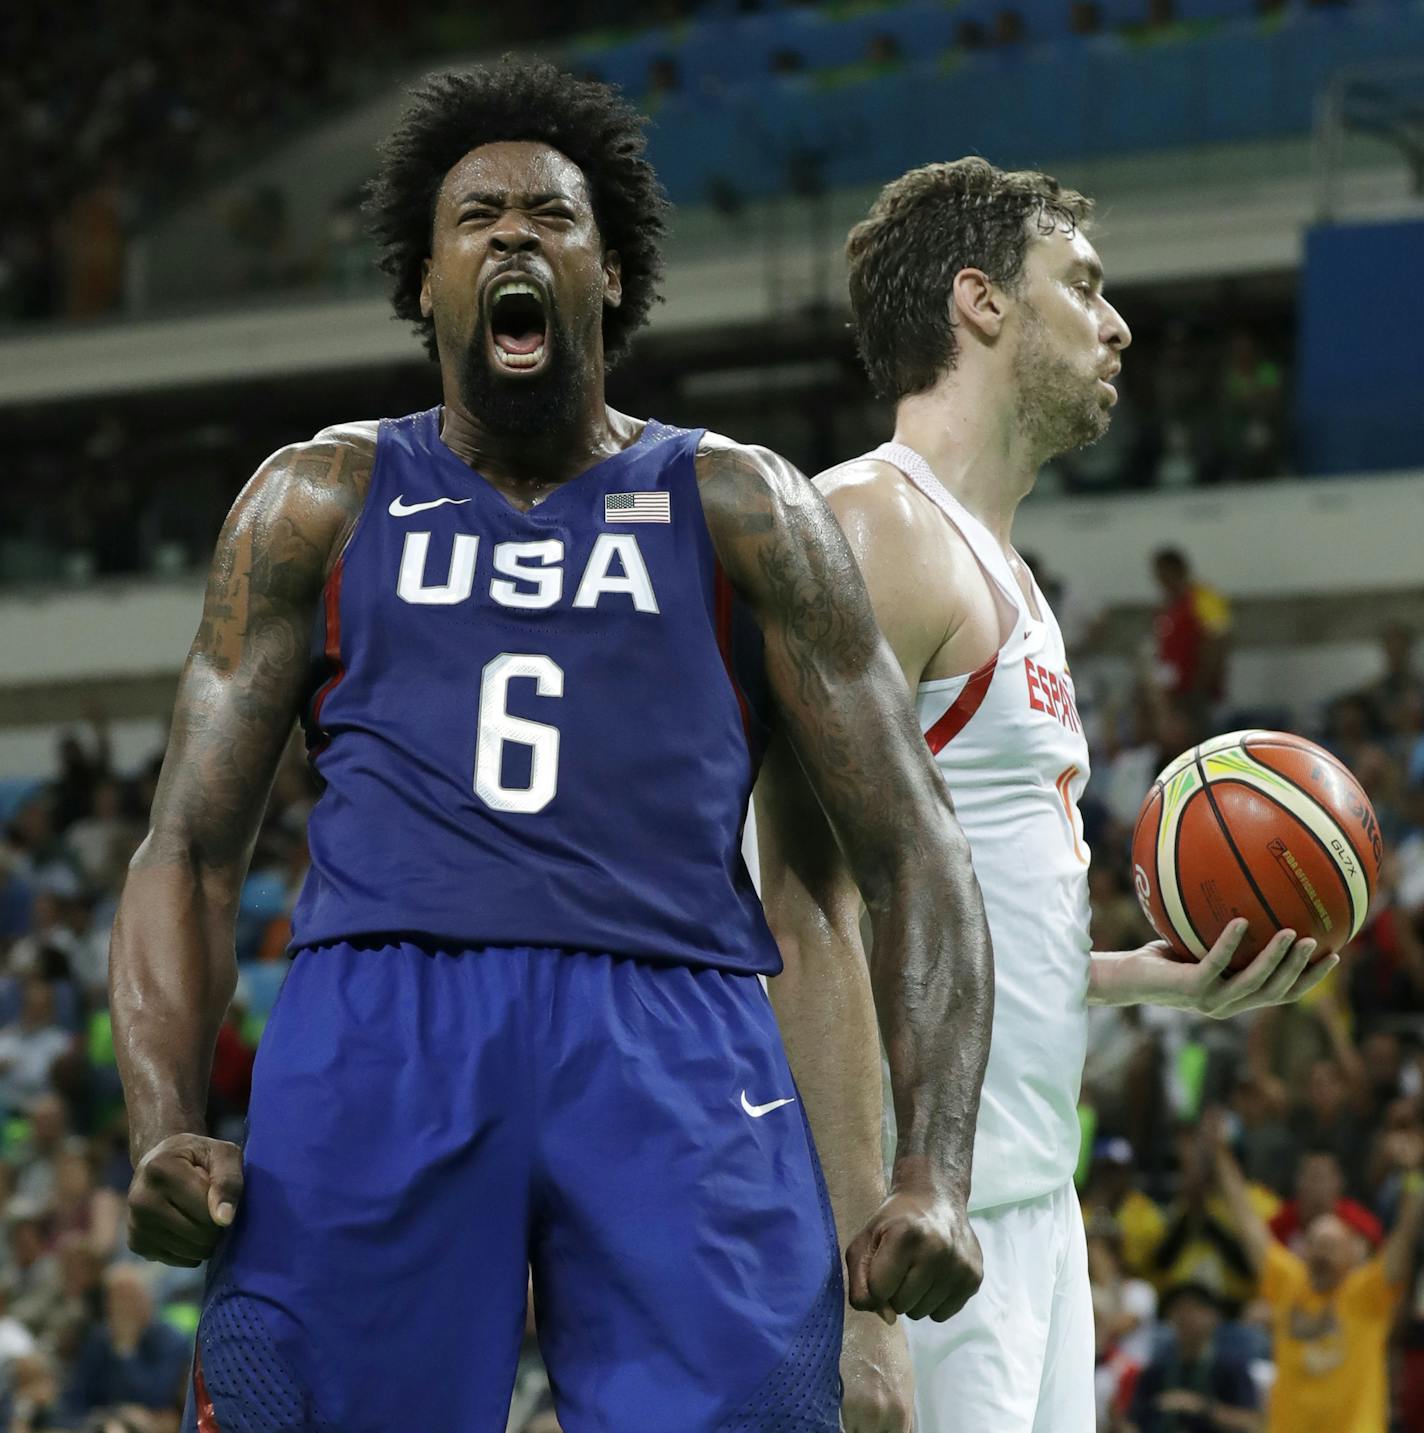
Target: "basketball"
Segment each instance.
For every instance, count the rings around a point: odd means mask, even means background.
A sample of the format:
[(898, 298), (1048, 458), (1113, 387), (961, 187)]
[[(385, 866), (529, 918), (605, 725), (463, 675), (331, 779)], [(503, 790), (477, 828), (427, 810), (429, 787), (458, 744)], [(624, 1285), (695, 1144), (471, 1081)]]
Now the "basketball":
[(1372, 805), (1350, 770), (1320, 746), (1290, 733), (1250, 729), (1218, 736), (1183, 753), (1159, 773), (1141, 808), (1133, 838), (1134, 879), (1139, 902), (1152, 926), (1182, 960), (1201, 960), (1231, 919), (1246, 918), (1250, 925), (1230, 968), (1242, 969), (1279, 929), (1291, 929), (1318, 942), (1315, 960), (1340, 949), (1362, 928), (1379, 874), (1383, 844)]

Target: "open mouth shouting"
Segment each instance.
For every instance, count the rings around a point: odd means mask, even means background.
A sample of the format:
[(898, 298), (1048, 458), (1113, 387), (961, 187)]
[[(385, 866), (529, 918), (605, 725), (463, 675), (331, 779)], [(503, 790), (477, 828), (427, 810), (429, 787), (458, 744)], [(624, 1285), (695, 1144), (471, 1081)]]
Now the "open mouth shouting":
[(544, 287), (526, 276), (516, 274), (496, 279), (491, 287), (488, 303), (489, 329), (493, 351), (498, 365), (504, 369), (530, 374), (543, 366), (550, 347), (549, 303)]

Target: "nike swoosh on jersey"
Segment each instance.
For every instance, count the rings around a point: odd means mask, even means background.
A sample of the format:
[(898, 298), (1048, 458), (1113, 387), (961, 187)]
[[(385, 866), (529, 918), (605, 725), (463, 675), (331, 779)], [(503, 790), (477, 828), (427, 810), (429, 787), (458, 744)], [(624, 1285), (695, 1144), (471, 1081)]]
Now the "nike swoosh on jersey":
[(468, 498), (441, 497), (433, 500), (408, 504), (404, 502), (403, 495), (398, 495), (390, 504), (388, 510), (392, 517), (403, 517), (413, 515), (446, 504), (462, 504), (472, 500)]
[(744, 1089), (741, 1094), (741, 1105), (746, 1114), (753, 1118), (759, 1118), (776, 1109), (795, 1102), (794, 1098), (785, 1098), (758, 1105), (752, 1105), (749, 1101)]

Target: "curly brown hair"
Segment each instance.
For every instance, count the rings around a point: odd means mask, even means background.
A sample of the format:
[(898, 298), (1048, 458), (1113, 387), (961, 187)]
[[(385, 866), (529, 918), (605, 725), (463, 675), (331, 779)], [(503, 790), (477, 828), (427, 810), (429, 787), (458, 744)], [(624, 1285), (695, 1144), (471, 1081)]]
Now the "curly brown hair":
[(380, 252), (380, 267), (392, 278), (392, 302), (396, 315), (415, 324), (432, 358), (437, 357), (433, 321), (420, 313), (422, 266), (430, 254), (434, 204), (447, 172), (470, 150), (495, 141), (530, 140), (545, 143), (570, 159), (584, 174), (603, 245), (620, 254), (622, 305), (604, 307), (603, 324), (605, 363), (610, 367), (626, 352), (635, 331), (647, 322), (662, 271), (668, 200), (646, 156), (645, 119), (610, 85), (573, 76), (548, 63), (506, 56), (498, 63), (469, 70), (430, 74), (412, 89), (402, 117), (381, 148), (379, 172), (368, 188), (364, 208)]
[(1002, 171), (981, 158), (972, 157), (915, 168), (884, 187), (866, 218), (851, 229), (846, 248), (857, 347), (876, 394), (894, 400), (926, 390), (957, 361), (957, 344), (950, 312), (954, 277), (964, 268), (978, 268), (1011, 293), (1018, 285), (1030, 240), (1061, 228), (1071, 233), (1087, 223), (1093, 201), (1039, 171)]

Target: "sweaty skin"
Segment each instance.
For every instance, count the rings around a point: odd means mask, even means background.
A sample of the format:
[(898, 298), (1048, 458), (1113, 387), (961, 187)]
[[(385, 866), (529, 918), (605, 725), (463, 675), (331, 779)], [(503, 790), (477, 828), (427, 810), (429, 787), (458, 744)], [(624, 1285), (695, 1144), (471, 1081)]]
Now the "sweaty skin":
[(128, 1106), (135, 1179), (129, 1197), (129, 1242), (134, 1251), (168, 1263), (193, 1267), (208, 1255), (221, 1228), (230, 1224), (242, 1191), (241, 1155), (235, 1144), (205, 1138), (204, 1114), (213, 1047), (236, 984), (235, 925), (237, 903), (279, 759), (297, 716), (308, 676), (309, 643), (322, 586), (361, 508), (374, 458), (374, 425), (351, 425), (279, 452), (261, 468), (240, 495), (219, 537), (200, 624), (183, 671), (170, 739), (146, 838), (133, 859), (113, 929), (109, 982), (118, 1063)]
[[(987, 930), (963, 835), (933, 770), (850, 552), (825, 505), (805, 477), (772, 454), (709, 437), (697, 460), (710, 537), (729, 579), (762, 624), (770, 684), (789, 743), (836, 828), (877, 923), (876, 981), (903, 1131), (894, 1191), (851, 1247), (851, 1291), (864, 1306), (945, 1315), (962, 1304), (981, 1278), (978, 1247), (964, 1213), (973, 1125), (991, 1025), (992, 978)], [(109, 976), (116, 1048), (131, 1115), (130, 1247), (149, 1257), (189, 1267), (207, 1256), (243, 1193), (240, 1151), (207, 1135), (203, 1117), (213, 1045), (235, 984), (235, 908), (278, 761), (307, 693), (310, 636), (324, 585), (362, 508), (374, 456), (374, 425), (331, 428), (267, 461), (238, 499), (218, 541), (200, 625), (181, 680), (172, 733), (146, 840), (135, 857), (115, 927)], [(524, 509), (639, 436), (643, 423), (606, 407), (600, 313), (621, 301), (618, 255), (602, 246), (581, 172), (554, 149), (522, 141), (475, 148), (447, 174), (436, 205), (421, 304), (434, 319), (444, 398), (442, 440), (513, 504)], [(503, 371), (490, 343), (486, 297), (494, 281), (513, 272), (529, 279), (550, 304), (549, 353), (537, 368)], [(549, 421), (530, 434), (492, 420), (496, 408), (522, 423), (538, 406), (538, 383), (559, 385)], [(948, 1028), (958, 1043), (954, 1060), (943, 1062), (938, 1046)], [(470, 400), (494, 392), (489, 409)]]
[[(944, 485), (996, 535), (1030, 609), (1035, 606), (1034, 584), (1008, 542), (1013, 514), (1044, 461), (1105, 431), (1116, 393), (1111, 384), (1130, 336), (1102, 295), (1102, 265), (1082, 234), (1059, 230), (1030, 242), (1022, 291), (1011, 295), (977, 269), (961, 270), (952, 296), (961, 360), (929, 388), (897, 403), (895, 439), (924, 454)], [(802, 1090), (841, 1229), (855, 1228), (880, 1198), (882, 1104), (878, 1053), (868, 1038), (882, 997), (874, 949), (867, 983), (856, 878), (791, 753), (782, 745), (769, 750), (756, 793), (764, 904), (787, 969), (770, 987), (798, 1086)], [(909, 694), (926, 681), (973, 673), (999, 651), (1014, 617), (1004, 612), (968, 542), (930, 499), (888, 462), (859, 458), (816, 479), (861, 569), (876, 616)], [(1299, 998), (1334, 968), (1328, 960), (1306, 971), (1315, 943), (1282, 931), (1236, 976), (1226, 971), (1247, 926), (1237, 921), (1199, 965), (1171, 961), (1160, 941), (1131, 952), (1092, 954), (1088, 1003), (1121, 1004), (1149, 1001), (1220, 1017)], [(847, 1320), (842, 1363), (845, 1433), (906, 1433), (912, 1417), (910, 1360), (902, 1333), (852, 1312)], [(956, 1030), (946, 1027), (935, 1049), (961, 1095), (980, 1089)], [(972, 1134), (977, 1108), (956, 1102), (952, 1110)], [(963, 880), (962, 866), (938, 873), (947, 882)], [(891, 1306), (915, 1314), (902, 1297)]]
[[(724, 570), (763, 626), (769, 679), (790, 743), (837, 828), (879, 931), (877, 973), (903, 1130), (895, 1193), (852, 1250), (851, 1288), (861, 1302), (948, 1316), (978, 1284), (978, 1253), (961, 1211), (991, 1013), (989, 941), (964, 844), (874, 620), (852, 557), (828, 510), (806, 478), (773, 454), (709, 437), (697, 459), (706, 520)], [(131, 1144), (138, 1173), (130, 1200), (130, 1240), (137, 1253), (190, 1266), (205, 1257), (241, 1195), (241, 1156), (234, 1145), (205, 1138), (203, 1112), (213, 1044), (235, 982), (235, 907), (277, 764), (300, 709), (308, 676), (308, 640), (324, 583), (358, 515), (375, 448), (370, 425), (352, 425), (283, 451), (263, 466), (239, 499), (220, 536), (201, 623), (183, 675), (173, 733), (146, 840), (136, 856), (115, 929), (110, 985), (120, 1067), (133, 1114)], [(926, 1034), (959, 1027), (959, 1059), (935, 1061)], [(642, 425), (610, 411), (608, 429), (633, 442)], [(917, 877), (926, 868), (963, 872), (959, 881), (927, 883)]]

